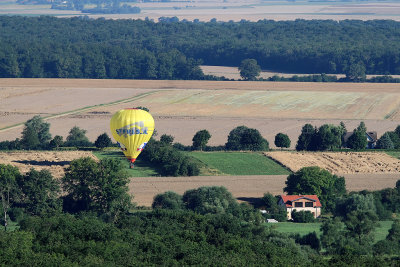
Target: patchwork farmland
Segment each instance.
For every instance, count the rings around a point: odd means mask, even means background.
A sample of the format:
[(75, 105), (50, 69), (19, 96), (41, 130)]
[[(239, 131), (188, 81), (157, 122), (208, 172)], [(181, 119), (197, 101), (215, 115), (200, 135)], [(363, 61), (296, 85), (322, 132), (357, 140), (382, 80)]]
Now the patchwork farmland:
[(191, 144), (193, 135), (199, 130), (206, 129), (212, 134), (209, 145), (224, 145), (230, 131), (237, 126), (242, 125), (258, 129), (273, 147), (274, 136), (280, 132), (288, 134), (294, 147), (303, 125), (307, 123), (317, 126), (327, 123), (339, 124), (342, 120), (350, 132), (363, 120), (369, 131), (378, 131), (378, 137), (386, 131), (393, 130), (400, 122), (400, 88), (398, 84), (301, 83), (275, 82), (242, 82), (184, 81), (105, 80), (24, 79), (0, 79), (0, 141), (11, 140), (20, 137), (23, 123), (35, 115), (42, 115), (51, 125), (50, 130), (52, 134), (66, 137), (72, 127), (77, 126), (87, 130), (87, 135), (93, 142), (98, 135), (109, 131), (109, 120), (115, 111), (128, 107), (147, 106), (155, 118), (157, 131), (160, 135), (165, 133), (175, 136), (175, 141), (187, 145)]
[[(258, 129), (273, 147), (274, 136), (280, 132), (288, 134), (294, 147), (303, 125), (307, 123), (318, 126), (327, 123), (339, 124), (340, 120), (346, 124), (348, 131), (353, 129), (363, 120), (369, 131), (378, 131), (378, 136), (400, 124), (400, 88), (398, 84), (299, 83), (265, 82), (164, 81), (122, 80), (87, 80), (39, 79), (0, 79), (0, 140), (13, 140), (20, 137), (24, 122), (36, 115), (40, 115), (51, 124), (50, 129), (52, 135), (61, 135), (65, 138), (72, 127), (77, 126), (87, 130), (87, 135), (93, 142), (98, 135), (109, 131), (109, 121), (113, 113), (122, 108), (144, 106), (149, 108), (154, 117), (158, 134), (172, 134), (176, 141), (189, 146), (197, 130), (206, 129), (212, 134), (209, 145), (222, 145), (226, 142), (228, 134), (235, 126), (244, 125)], [(267, 191), (276, 194), (281, 194), (287, 175), (254, 175), (250, 176), (212, 176), (167, 178), (161, 177), (132, 178), (131, 191), (135, 196), (135, 201), (140, 205), (148, 205), (155, 194), (170, 190), (180, 193), (188, 189), (205, 185), (224, 185), (238, 198), (260, 197)], [(330, 170), (336, 173), (345, 175), (348, 190), (379, 189), (393, 186), (398, 179), (397, 168), (380, 164), (384, 171), (373, 171), (369, 172), (342, 170)], [(58, 156), (63, 163), (51, 163), (53, 155), (48, 155), (43, 164), (34, 162), (40, 160), (27, 158), (5, 160), (7, 156), (0, 155), (1, 163), (23, 163), (25, 168), (50, 165), (52, 170), (56, 167), (64, 168), (66, 162), (76, 157)], [(289, 163), (281, 162), (294, 170)], [(386, 157), (383, 162), (389, 163)], [(377, 158), (375, 152), (372, 158)], [(61, 173), (54, 175), (60, 177)]]

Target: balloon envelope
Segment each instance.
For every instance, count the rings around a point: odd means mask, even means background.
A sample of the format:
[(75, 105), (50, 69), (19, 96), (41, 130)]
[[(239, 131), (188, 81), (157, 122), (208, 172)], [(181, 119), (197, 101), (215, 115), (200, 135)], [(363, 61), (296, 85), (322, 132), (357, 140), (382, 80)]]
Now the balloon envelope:
[(134, 162), (145, 146), (151, 137), (154, 131), (154, 120), (152, 116), (147, 112), (143, 110), (139, 109), (123, 109), (114, 114), (110, 122), (110, 126), (113, 138), (117, 141), (126, 157), (132, 162)]

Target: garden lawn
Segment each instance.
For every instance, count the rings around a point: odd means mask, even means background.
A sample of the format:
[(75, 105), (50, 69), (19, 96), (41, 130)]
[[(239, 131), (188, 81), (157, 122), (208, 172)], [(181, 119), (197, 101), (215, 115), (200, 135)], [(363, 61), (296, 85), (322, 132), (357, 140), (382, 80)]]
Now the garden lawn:
[(287, 175), (291, 173), (288, 170), (267, 157), (260, 153), (254, 152), (190, 152), (189, 155), (199, 160), (212, 169), (215, 169), (221, 172), (221, 175)]
[(96, 151), (92, 153), (99, 159), (108, 158), (116, 158), (122, 161), (130, 177), (141, 177), (160, 176), (160, 175), (157, 171), (157, 167), (150, 164), (141, 160), (140, 157), (135, 161), (134, 168), (132, 169), (129, 168), (129, 163), (122, 151), (118, 150), (107, 150), (103, 151)]

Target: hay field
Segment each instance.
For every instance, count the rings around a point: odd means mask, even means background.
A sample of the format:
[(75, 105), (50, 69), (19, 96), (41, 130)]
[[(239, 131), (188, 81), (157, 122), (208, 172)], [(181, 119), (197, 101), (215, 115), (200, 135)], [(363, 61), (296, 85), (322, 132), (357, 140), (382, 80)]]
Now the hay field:
[(9, 164), (14, 166), (18, 168), (21, 173), (26, 173), (32, 168), (33, 168), (39, 171), (43, 169), (49, 170), (53, 177), (57, 178), (61, 178), (64, 174), (64, 168), (67, 168), (72, 160), (77, 159), (83, 157), (89, 157), (98, 160), (91, 152), (81, 151), (32, 151), (28, 152), (20, 151), (16, 151), (14, 152), (0, 152), (0, 164)]
[[(204, 186), (225, 186), (233, 195), (233, 196), (241, 201), (247, 201), (252, 202), (259, 198), (263, 197), (264, 193), (269, 192), (274, 195), (283, 194), (283, 190), (287, 176), (285, 175), (254, 175), (250, 176), (208, 176), (186, 177), (159, 177), (131, 178), (130, 191), (134, 196), (134, 202), (142, 206), (151, 206), (153, 199), (156, 194), (163, 193), (167, 191), (173, 191), (182, 195), (187, 190)], [(395, 186), (396, 182), (399, 178), (399, 174), (345, 174), (346, 185), (347, 191), (377, 190)]]
[(105, 132), (109, 133), (109, 121), (113, 113), (120, 109), (128, 107), (145, 106), (149, 108), (155, 119), (158, 134), (172, 134), (176, 141), (190, 146), (192, 138), (198, 130), (207, 129), (212, 134), (209, 145), (221, 145), (225, 143), (230, 130), (240, 125), (257, 128), (273, 147), (274, 136), (280, 132), (288, 134), (294, 147), (303, 125), (307, 123), (318, 126), (327, 123), (339, 124), (343, 120), (349, 130), (355, 129), (362, 119), (370, 131), (378, 131), (378, 136), (389, 130), (393, 130), (400, 122), (400, 84), (308, 83), (264, 82), (172, 81), (114, 80), (49, 79), (0, 79), (0, 141), (20, 138), (24, 122), (36, 115), (40, 115), (51, 124), (50, 130), (52, 135), (60, 135), (66, 137), (72, 127), (77, 126), (87, 130), (87, 136), (93, 141), (101, 134)]
[(317, 166), (327, 170), (332, 173), (337, 174), (380, 174), (388, 173), (399, 174), (400, 170), (400, 160), (390, 156), (385, 153), (375, 152), (294, 152), (273, 151), (263, 153), (268, 157), (285, 166), (292, 171), (295, 172), (304, 167)]

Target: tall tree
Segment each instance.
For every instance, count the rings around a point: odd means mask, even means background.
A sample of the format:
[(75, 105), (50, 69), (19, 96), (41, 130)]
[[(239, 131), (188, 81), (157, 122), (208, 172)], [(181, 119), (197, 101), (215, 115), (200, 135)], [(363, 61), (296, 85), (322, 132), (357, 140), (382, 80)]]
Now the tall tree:
[(111, 138), (106, 134), (108, 133), (104, 133), (100, 135), (99, 135), (94, 144), (95, 144), (96, 147), (102, 149), (108, 147), (112, 144)]
[(297, 142), (296, 146), (296, 150), (298, 151), (307, 150), (314, 150), (314, 146), (313, 141), (316, 130), (311, 124), (305, 124), (302, 128), (302, 130)]
[(321, 201), (324, 210), (331, 211), (334, 207), (336, 198), (340, 197), (346, 193), (344, 177), (340, 177), (333, 175), (328, 171), (315, 166), (313, 167), (305, 167), (287, 177), (286, 186), (284, 189), (284, 191), (291, 195), (306, 194), (317, 195)]
[(289, 148), (291, 143), (290, 139), (287, 135), (282, 133), (278, 133), (275, 137), (275, 142), (274, 142), (276, 146), (281, 148), (286, 147), (284, 148)]
[(261, 67), (260, 67), (255, 59), (244, 59), (241, 63), (239, 67), (240, 75), (243, 79), (248, 80), (255, 80), (257, 76), (259, 76), (261, 71)]
[(211, 137), (211, 135), (208, 131), (204, 129), (197, 132), (196, 133), (193, 138), (192, 140), (193, 142), (193, 149), (198, 150), (203, 150), (206, 146), (208, 142), (208, 141)]
[(113, 159), (103, 159), (98, 163), (91, 158), (87, 157), (71, 161), (70, 165), (66, 170), (65, 176), (62, 179), (63, 188), (67, 194), (64, 207), (71, 211), (94, 211), (100, 214), (108, 214), (114, 222), (121, 214), (127, 213), (132, 205), (131, 201), (131, 197), (128, 193), (128, 185), (129, 181), (128, 176), (124, 169), (121, 161)]
[(366, 132), (367, 130), (365, 126), (364, 122), (360, 122), (360, 125), (355, 129), (354, 129), (353, 133), (349, 138), (347, 141), (346, 145), (350, 148), (355, 150), (359, 150), (364, 149), (367, 147), (368, 143), (367, 136)]
[(377, 142), (377, 148), (384, 149), (393, 149), (394, 147), (394, 145), (391, 139), (389, 134), (386, 132)]
[(229, 133), (227, 142), (225, 145), (227, 150), (245, 150), (260, 151), (269, 149), (269, 144), (267, 140), (262, 137), (258, 130), (246, 127), (247, 126), (238, 126)]
[(52, 177), (51, 173), (47, 170), (36, 171), (35, 169), (31, 169), (29, 172), (24, 175), (17, 177), (16, 181), (18, 185), (21, 192), (20, 199), (19, 201), (27, 212), (32, 215), (36, 215), (41, 216), (45, 214), (55, 213), (53, 212), (61, 211), (61, 200), (59, 199), (60, 187), (59, 182)]
[(50, 123), (45, 123), (41, 117), (37, 115), (31, 119), (26, 122), (22, 134), (21, 143), (25, 149), (30, 149), (43, 148), (47, 147), (49, 142), (51, 139), (51, 135), (49, 131)]
[(76, 126), (74, 126), (70, 131), (68, 136), (67, 136), (65, 145), (68, 146), (86, 146), (90, 145), (89, 139), (86, 137), (86, 133), (87, 131)]
[(7, 213), (11, 206), (13, 201), (18, 197), (17, 190), (18, 192), (18, 188), (16, 180), (20, 175), (18, 168), (11, 165), (0, 164), (0, 194), (4, 218), (4, 227), (6, 231), (7, 229), (8, 221), (8, 217)]

